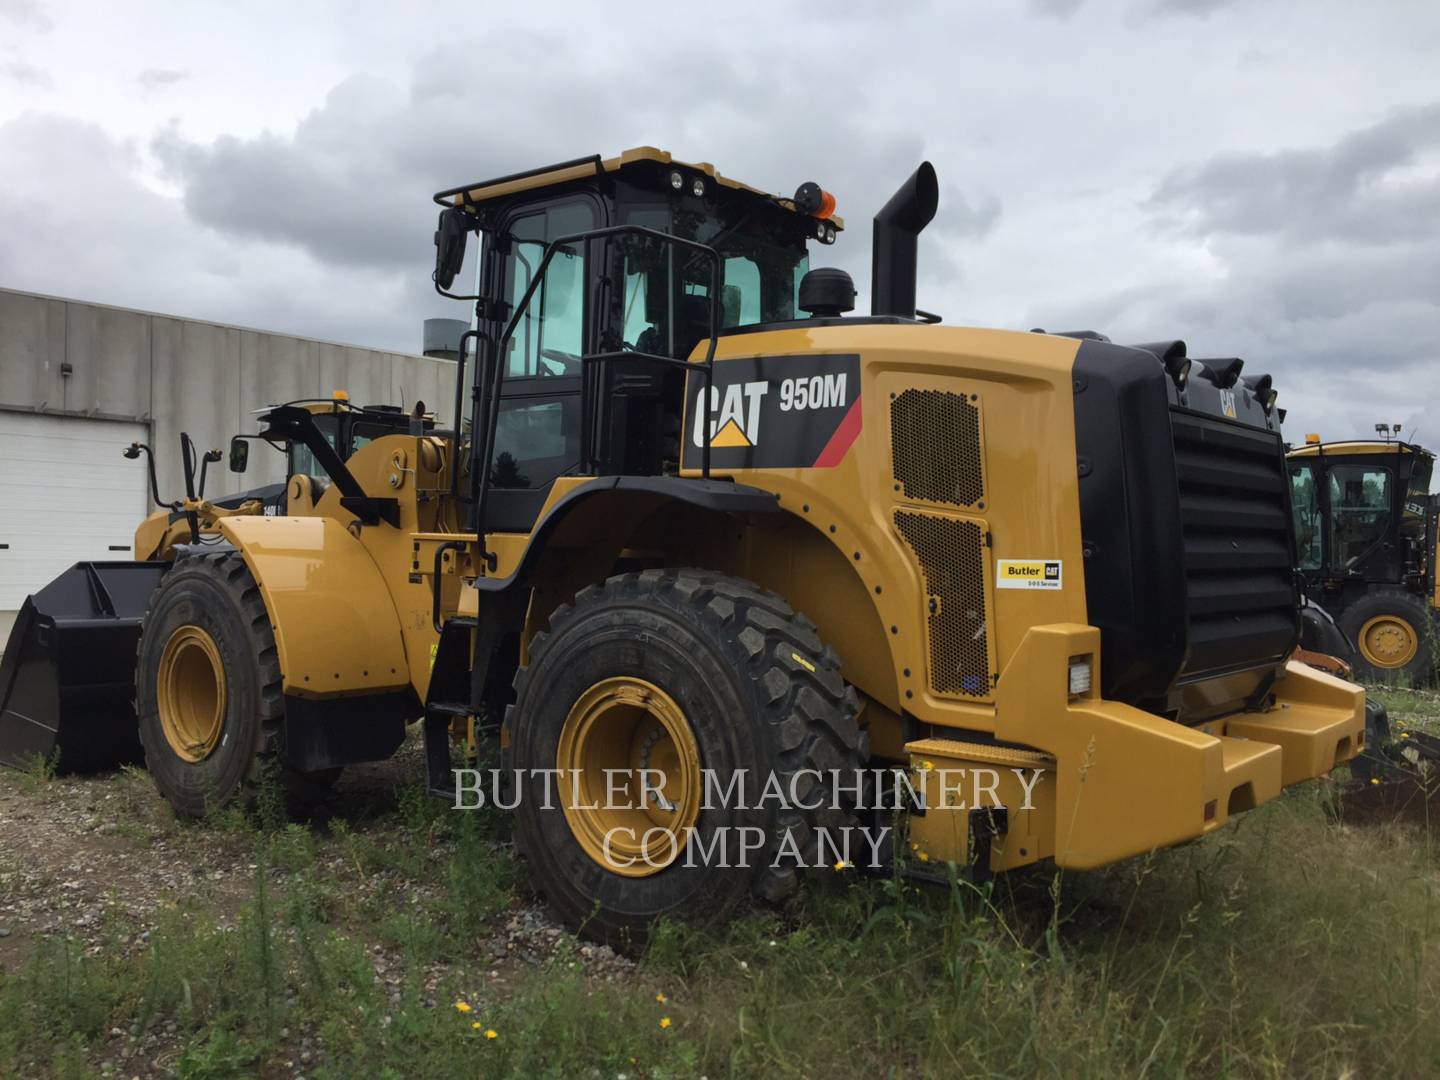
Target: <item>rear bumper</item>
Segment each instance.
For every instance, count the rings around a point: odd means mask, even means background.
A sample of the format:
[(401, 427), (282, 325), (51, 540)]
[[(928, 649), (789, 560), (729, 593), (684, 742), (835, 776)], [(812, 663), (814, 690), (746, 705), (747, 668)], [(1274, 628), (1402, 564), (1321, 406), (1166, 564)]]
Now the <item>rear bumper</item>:
[[(1099, 632), (1092, 627), (1064, 624), (1032, 628), (1015, 657), (1025, 677), (999, 679), (995, 734), (1001, 740), (1034, 748), (1039, 776), (1001, 780), (998, 800), (1006, 809), (1002, 830), (988, 843), (990, 867), (998, 872), (1049, 857), (1062, 867), (1089, 869), (1198, 837), (1223, 825), (1229, 817), (1274, 798), (1286, 786), (1322, 776), (1364, 749), (1364, 693), (1361, 688), (1292, 661), (1276, 685), (1274, 706), (1262, 712), (1236, 714), (1198, 728), (1189, 728), (1112, 700), (1066, 694), (1065, 672), (1071, 656), (1099, 657)], [(911, 842), (929, 858), (967, 863), (975, 856), (974, 841), (960, 815), (948, 814), (939, 786), (947, 775), (952, 790), (956, 770), (973, 772), (995, 767), (993, 749), (959, 741), (930, 739), (910, 746), (917, 787), (925, 792), (926, 815), (911, 819)]]

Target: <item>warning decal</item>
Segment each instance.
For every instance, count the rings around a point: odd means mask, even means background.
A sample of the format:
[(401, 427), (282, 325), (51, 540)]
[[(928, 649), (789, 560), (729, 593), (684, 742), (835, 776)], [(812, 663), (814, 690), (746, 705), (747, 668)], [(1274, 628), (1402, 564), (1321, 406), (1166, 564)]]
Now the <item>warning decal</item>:
[(1012, 589), (1041, 589), (1060, 590), (1063, 586), (1063, 564), (1061, 560), (1003, 559), (997, 561), (996, 587)]

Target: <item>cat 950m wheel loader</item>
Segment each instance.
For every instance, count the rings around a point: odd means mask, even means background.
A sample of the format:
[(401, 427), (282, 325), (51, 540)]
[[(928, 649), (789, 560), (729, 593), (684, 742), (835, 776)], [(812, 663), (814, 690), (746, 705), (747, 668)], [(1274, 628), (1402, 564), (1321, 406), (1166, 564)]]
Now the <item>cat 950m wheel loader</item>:
[[(422, 721), (431, 789), (473, 803), (482, 787), (451, 771), (451, 736), (472, 726), (499, 746), (501, 796), (535, 885), (571, 923), (604, 940), (638, 942), (658, 915), (747, 896), (786, 897), (810, 866), (832, 863), (837, 829), (899, 826), (875, 850), (922, 876), (949, 862), (983, 875), (1041, 861), (1087, 869), (1192, 838), (1355, 755), (1364, 740), (1363, 691), (1291, 660), (1298, 632), (1294, 539), (1274, 394), (1267, 378), (1241, 380), (1239, 360), (1193, 361), (1180, 342), (1123, 347), (1093, 333), (1049, 334), (946, 327), (916, 308), (916, 239), (937, 210), (936, 173), (923, 164), (876, 216), (871, 314), (855, 315), (849, 275), (807, 263), (842, 227), (831, 196), (810, 182), (782, 199), (647, 147), (478, 182), (440, 193), (435, 286), (475, 307), (456, 382), (457, 433), (379, 437), (344, 462), (325, 454), (309, 413), (281, 407), (264, 415), (262, 435), (312, 447), (332, 483), (307, 514), (219, 518), (224, 547), (183, 550), (148, 600), (136, 667), (136, 701), (149, 771), (179, 813), (248, 796), (267, 761), (304, 773), (392, 755), (414, 720)], [(474, 290), (453, 291), (470, 234), (481, 239)]]

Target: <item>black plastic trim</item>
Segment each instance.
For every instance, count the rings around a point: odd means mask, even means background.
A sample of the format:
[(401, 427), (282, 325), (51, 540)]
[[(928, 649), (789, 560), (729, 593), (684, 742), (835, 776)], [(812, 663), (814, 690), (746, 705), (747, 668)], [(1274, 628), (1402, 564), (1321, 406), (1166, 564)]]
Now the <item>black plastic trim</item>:
[(1080, 510), (1088, 618), (1102, 633), (1101, 689), (1104, 696), (1137, 704), (1164, 699), (1186, 657), (1186, 597), (1182, 526), (1167, 391), (1169, 379), (1152, 353), (1092, 339), (1082, 339), (1072, 368), (1077, 456), (1091, 466), (1079, 476)]

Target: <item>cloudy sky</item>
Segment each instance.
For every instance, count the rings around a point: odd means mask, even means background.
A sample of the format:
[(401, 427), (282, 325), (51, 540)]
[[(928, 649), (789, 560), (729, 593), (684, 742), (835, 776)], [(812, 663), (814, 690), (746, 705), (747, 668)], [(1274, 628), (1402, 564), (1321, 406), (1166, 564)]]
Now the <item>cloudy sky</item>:
[(868, 289), (870, 215), (920, 159), (933, 161), (942, 179), (941, 213), (922, 241), (920, 304), (957, 324), (1102, 330), (1119, 342), (1184, 337), (1193, 356), (1244, 356), (1248, 371), (1274, 373), (1293, 439), (1316, 429), (1330, 438), (1369, 432), (1377, 420), (1402, 421), (1424, 441), (1440, 445), (1440, 2), (1426, 0), (1061, 0), (687, 4), (678, 2), (409, 4), (359, 2), (101, 3), (0, 0), (0, 285), (383, 347), (416, 351), (423, 317), (465, 314), (430, 291), (434, 190), (550, 161), (651, 143), (777, 193), (813, 178), (836, 193), (852, 228), (826, 256)]

